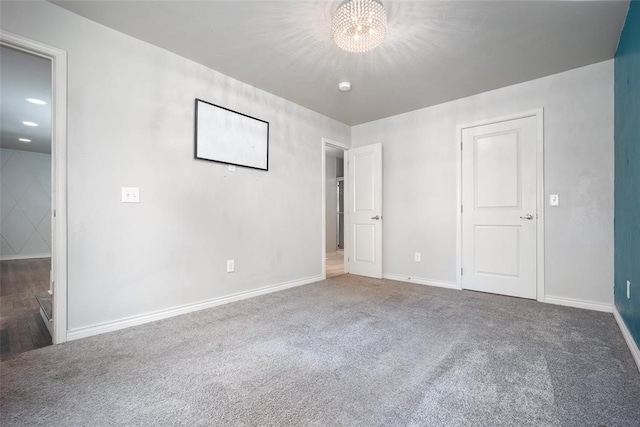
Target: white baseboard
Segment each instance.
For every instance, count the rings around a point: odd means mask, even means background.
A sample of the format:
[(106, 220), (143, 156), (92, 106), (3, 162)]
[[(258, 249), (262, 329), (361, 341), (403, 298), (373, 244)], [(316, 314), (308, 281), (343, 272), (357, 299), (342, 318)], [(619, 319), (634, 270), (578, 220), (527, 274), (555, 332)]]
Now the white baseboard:
[(454, 282), (448, 282), (436, 280), (414, 277), (406, 276), (402, 275), (384, 274), (382, 278), (386, 279), (405, 282), (431, 286), (440, 287), (459, 290), (460, 286)]
[(38, 258), (51, 258), (51, 253), (41, 253), (39, 254), (27, 254), (9, 255), (1, 256), (0, 259), (1, 261), (10, 260), (37, 259)]
[(640, 371), (640, 350), (637, 344), (632, 336), (620, 314), (614, 305), (613, 314), (616, 321), (629, 348), (636, 364)]
[(290, 288), (308, 284), (322, 280), (322, 275), (282, 283), (265, 287), (250, 291), (238, 293), (191, 304), (189, 304), (145, 314), (121, 319), (90, 326), (69, 330), (67, 333), (67, 341), (75, 340), (143, 324), (221, 305)]
[(612, 313), (613, 311), (613, 304), (608, 304), (582, 300), (551, 296), (545, 296), (543, 302), (558, 305), (586, 309), (603, 312)]

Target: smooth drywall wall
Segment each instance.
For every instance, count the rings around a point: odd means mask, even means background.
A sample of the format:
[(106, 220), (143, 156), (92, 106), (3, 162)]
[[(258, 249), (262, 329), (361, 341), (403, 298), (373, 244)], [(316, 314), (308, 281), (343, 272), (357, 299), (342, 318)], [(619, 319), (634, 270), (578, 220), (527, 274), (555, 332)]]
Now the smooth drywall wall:
[[(301, 279), (321, 276), (321, 224), (322, 219), (321, 142), (323, 137), (348, 142), (349, 127), (290, 102), (233, 79), (177, 55), (98, 24), (46, 2), (2, 2), (1, 29), (68, 51), (68, 329), (76, 329)], [(196, 97), (270, 122), (269, 172), (238, 167), (234, 173), (222, 164), (194, 159), (194, 101)], [(121, 203), (121, 187), (140, 187), (140, 203)], [(226, 273), (227, 259), (235, 259), (235, 273)]]
[[(622, 32), (615, 59), (615, 292), (615, 305), (636, 343), (640, 347), (640, 1), (631, 1), (625, 25)], [(627, 299), (627, 281), (630, 281), (630, 295)]]
[(2, 148), (0, 152), (0, 209), (1, 213), (0, 232), (0, 260), (51, 257), (51, 155), (49, 154)]
[[(383, 198), (384, 232), (383, 268), (385, 274), (454, 284), (457, 280), (456, 265), (457, 166), (456, 157), (461, 144), (455, 126), (491, 119), (544, 107), (544, 166), (545, 194), (560, 194), (560, 207), (545, 207), (545, 295), (608, 304), (613, 303), (613, 59), (559, 74), (357, 126), (352, 128), (352, 146), (379, 142), (383, 143)], [(422, 252), (422, 263), (414, 262), (414, 252)]]

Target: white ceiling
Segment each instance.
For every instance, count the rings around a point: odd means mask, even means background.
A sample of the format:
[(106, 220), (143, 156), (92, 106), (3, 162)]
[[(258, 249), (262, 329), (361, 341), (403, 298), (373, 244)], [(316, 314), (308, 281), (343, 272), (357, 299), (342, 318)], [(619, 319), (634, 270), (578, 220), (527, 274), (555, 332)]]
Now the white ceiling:
[[(232, 77), (285, 98), (347, 124), (354, 125), (556, 73), (613, 58), (629, 1), (424, 1), (383, 0), (389, 19), (387, 39), (374, 51), (362, 54), (349, 54), (338, 49), (331, 40), (331, 15), (338, 3), (332, 0), (190, 1), (93, 1), (54, 1), (58, 5), (88, 18), (196, 61)], [(336, 89), (342, 79), (352, 82), (352, 92), (342, 93)]]
[[(51, 64), (50, 60), (36, 56), (1, 45), (0, 50), (0, 147), (34, 152), (51, 153)], [(35, 98), (46, 102), (46, 105), (37, 105), (27, 102), (25, 98)], [(39, 127), (29, 127), (22, 124), (23, 120), (37, 123)], [(32, 142), (20, 142), (17, 138), (27, 138)]]

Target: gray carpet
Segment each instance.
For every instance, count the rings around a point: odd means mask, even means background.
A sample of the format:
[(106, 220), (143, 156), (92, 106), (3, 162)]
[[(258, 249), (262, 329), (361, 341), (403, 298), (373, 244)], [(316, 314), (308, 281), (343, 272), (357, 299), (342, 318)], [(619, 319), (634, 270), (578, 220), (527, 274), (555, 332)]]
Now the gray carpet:
[(640, 375), (612, 315), (512, 298), (344, 275), (321, 282), (133, 328), (25, 353), (1, 364), (1, 425), (22, 425), (312, 425), (545, 426), (640, 426)]

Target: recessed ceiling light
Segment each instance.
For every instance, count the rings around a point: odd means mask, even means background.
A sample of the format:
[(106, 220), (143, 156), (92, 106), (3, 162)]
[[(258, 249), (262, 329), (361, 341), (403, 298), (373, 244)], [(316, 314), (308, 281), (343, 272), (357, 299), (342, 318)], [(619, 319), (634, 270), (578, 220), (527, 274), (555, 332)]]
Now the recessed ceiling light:
[(44, 101), (39, 99), (33, 98), (26, 98), (26, 102), (27, 101), (34, 104), (39, 105), (45, 105), (48, 104)]
[(31, 140), (26, 138), (19, 138), (18, 140), (21, 142), (31, 142)]
[(39, 124), (29, 121), (23, 121), (22, 123), (27, 126), (33, 127), (37, 127), (38, 125)]
[(345, 92), (349, 91), (351, 87), (351, 83), (346, 81), (344, 81), (339, 83), (338, 87), (340, 91)]

